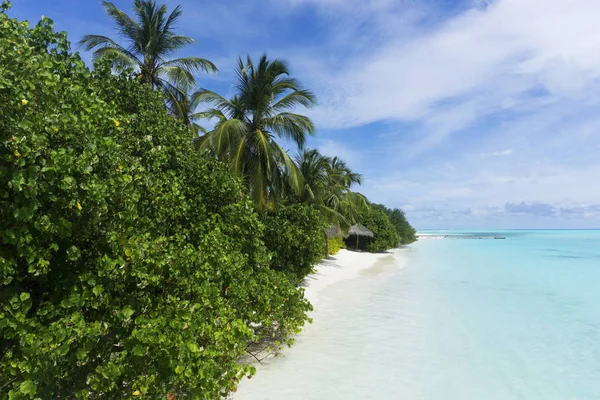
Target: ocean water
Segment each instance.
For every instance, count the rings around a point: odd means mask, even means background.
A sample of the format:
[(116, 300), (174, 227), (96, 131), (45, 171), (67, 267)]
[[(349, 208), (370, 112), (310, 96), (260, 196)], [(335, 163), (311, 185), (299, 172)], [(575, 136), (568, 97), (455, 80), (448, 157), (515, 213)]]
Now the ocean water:
[(506, 236), (507, 240), (422, 240), (403, 250), (406, 260), (402, 266), (384, 262), (364, 272), (361, 278), (338, 283), (323, 290), (312, 324), (298, 338), (297, 344), (263, 366), (252, 380), (243, 383), (236, 399), (390, 399), (423, 400), (596, 400), (600, 399), (600, 231), (501, 231), (492, 233)]

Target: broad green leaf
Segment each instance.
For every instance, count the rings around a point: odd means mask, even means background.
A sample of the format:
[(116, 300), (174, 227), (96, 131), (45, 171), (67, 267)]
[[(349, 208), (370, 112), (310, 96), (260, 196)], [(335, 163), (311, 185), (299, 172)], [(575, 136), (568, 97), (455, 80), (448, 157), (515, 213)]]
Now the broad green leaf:
[(30, 395), (31, 398), (32, 396), (36, 394), (37, 390), (37, 386), (34, 382), (30, 380), (26, 380), (21, 383), (19, 387), (19, 391), (24, 394)]
[(125, 306), (127, 307), (123, 308), (122, 313), (123, 314), (125, 318), (129, 318), (135, 313), (134, 309), (129, 306)]

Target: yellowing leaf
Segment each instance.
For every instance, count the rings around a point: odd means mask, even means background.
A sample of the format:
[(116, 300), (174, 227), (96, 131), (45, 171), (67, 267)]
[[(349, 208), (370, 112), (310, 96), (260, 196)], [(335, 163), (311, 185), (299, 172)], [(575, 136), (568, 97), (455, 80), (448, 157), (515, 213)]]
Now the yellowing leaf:
[(200, 351), (200, 350), (199, 346), (195, 343), (191, 342), (188, 342), (187, 345), (188, 349), (193, 353), (196, 353)]
[(76, 206), (79, 211), (83, 210), (82, 209), (82, 207), (80, 203), (78, 202), (80, 201), (77, 201)]
[(138, 390), (137, 390), (133, 392), (133, 395), (136, 396), (141, 396), (142, 393)]
[(27, 105), (29, 101), (25, 99), (23, 99), (22, 98), (21, 103), (23, 106)]

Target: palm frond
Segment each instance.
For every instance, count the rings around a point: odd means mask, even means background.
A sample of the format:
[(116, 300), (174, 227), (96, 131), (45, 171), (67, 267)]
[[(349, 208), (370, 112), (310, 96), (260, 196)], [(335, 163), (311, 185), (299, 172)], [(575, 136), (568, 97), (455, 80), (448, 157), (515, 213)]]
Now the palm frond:
[(186, 57), (182, 58), (179, 58), (167, 61), (162, 64), (162, 66), (168, 66), (166, 67), (174, 66), (179, 67), (188, 71), (191, 73), (200, 72), (204, 72), (213, 73), (218, 72), (217, 67), (213, 63), (208, 60), (202, 58), (196, 57)]
[(191, 97), (193, 101), (199, 104), (205, 103), (213, 106), (217, 109), (223, 111), (221, 112), (232, 114), (235, 107), (233, 106), (232, 102), (228, 100), (216, 93), (212, 91), (205, 89), (201, 89), (201, 90), (194, 92)]
[(284, 169), (287, 182), (293, 191), (293, 194), (297, 196), (301, 192), (304, 181), (302, 174), (300, 170), (294, 161), (285, 150), (278, 145), (275, 141), (271, 141), (271, 146), (275, 155), (282, 165)]
[(212, 108), (214, 109), (210, 109), (192, 114), (193, 119), (205, 119), (209, 120), (217, 118), (220, 122), (223, 122), (227, 120), (227, 118), (223, 112), (221, 110)]
[(264, 125), (279, 135), (279, 137), (289, 139), (297, 143), (299, 148), (303, 147), (306, 141), (307, 135), (315, 135), (315, 127), (312, 121), (308, 117), (298, 114), (284, 112), (268, 118), (263, 121)]
[(195, 81), (194, 77), (190, 71), (185, 69), (178, 66), (164, 66), (160, 68), (160, 73), (166, 77), (169, 82), (175, 86), (180, 88), (184, 91), (188, 91), (186, 89), (191, 87)]
[(247, 128), (243, 122), (236, 119), (230, 119), (220, 123), (210, 132), (206, 135), (210, 135), (210, 139), (206, 141), (206, 147), (213, 151), (225, 161), (230, 158), (231, 149), (236, 149), (245, 136)]
[(115, 26), (119, 33), (122, 37), (127, 39), (134, 40), (137, 36), (140, 26), (124, 12), (118, 8), (111, 2), (103, 0), (102, 3), (106, 13), (114, 20)]
[(113, 67), (118, 68), (129, 68), (127, 67), (135, 68), (138, 64), (136, 58), (132, 59), (127, 53), (117, 48), (109, 47), (101, 47), (93, 52), (93, 59), (109, 59), (112, 61)]
[[(92, 54), (95, 60), (108, 55), (117, 57), (125, 64), (133, 66), (142, 64), (135, 54), (134, 54), (106, 36), (98, 35), (86, 35), (80, 40), (79, 45), (84, 48), (84, 50), (89, 51), (96, 48), (96, 51)], [(129, 62), (125, 59), (131, 60)]]
[(181, 16), (182, 14), (182, 10), (181, 5), (177, 5), (166, 20), (163, 25), (163, 32), (166, 33), (170, 32), (176, 26), (174, 26), (177, 21)]
[(288, 94), (276, 101), (271, 107), (272, 112), (278, 112), (293, 109), (299, 105), (306, 107), (310, 107), (315, 104), (316, 100), (315, 96), (310, 91), (302, 90), (294, 91)]

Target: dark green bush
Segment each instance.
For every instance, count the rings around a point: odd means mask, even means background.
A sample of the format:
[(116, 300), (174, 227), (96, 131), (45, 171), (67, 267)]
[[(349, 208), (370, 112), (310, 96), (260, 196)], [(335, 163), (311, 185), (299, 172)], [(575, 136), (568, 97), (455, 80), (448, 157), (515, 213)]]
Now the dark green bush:
[(404, 211), (398, 208), (390, 209), (382, 205), (376, 204), (371, 205), (385, 212), (389, 219), (391, 223), (400, 237), (400, 244), (409, 244), (414, 242), (417, 240), (416, 231), (410, 224), (407, 220)]
[(325, 256), (325, 231), (326, 225), (319, 212), (309, 205), (294, 204), (296, 205), (280, 205), (273, 211), (267, 212), (262, 216), (262, 220), (265, 225), (264, 241), (267, 247), (272, 253), (271, 265), (273, 269), (286, 272), (297, 280), (301, 280), (312, 271), (315, 264)]
[(400, 238), (385, 212), (377, 207), (371, 206), (370, 210), (363, 214), (361, 221), (364, 226), (373, 232), (374, 238), (372, 239), (359, 241), (359, 243), (364, 243), (364, 248), (370, 252), (381, 252), (389, 249), (398, 247), (400, 240)]
[(261, 241), (264, 229), (238, 181), (218, 163), (199, 156), (192, 150), (188, 131), (166, 113), (161, 95), (126, 75), (114, 76), (105, 64), (90, 72), (79, 57), (71, 54), (64, 34), (53, 33), (52, 22), (46, 18), (34, 28), (0, 13), (0, 234), (0, 399), (105, 398), (163, 398), (168, 393), (213, 400), (229, 392), (251, 368), (236, 363), (249, 341), (273, 334), (274, 327), (284, 337), (301, 328), (310, 305), (284, 274), (269, 268), (269, 254)]

